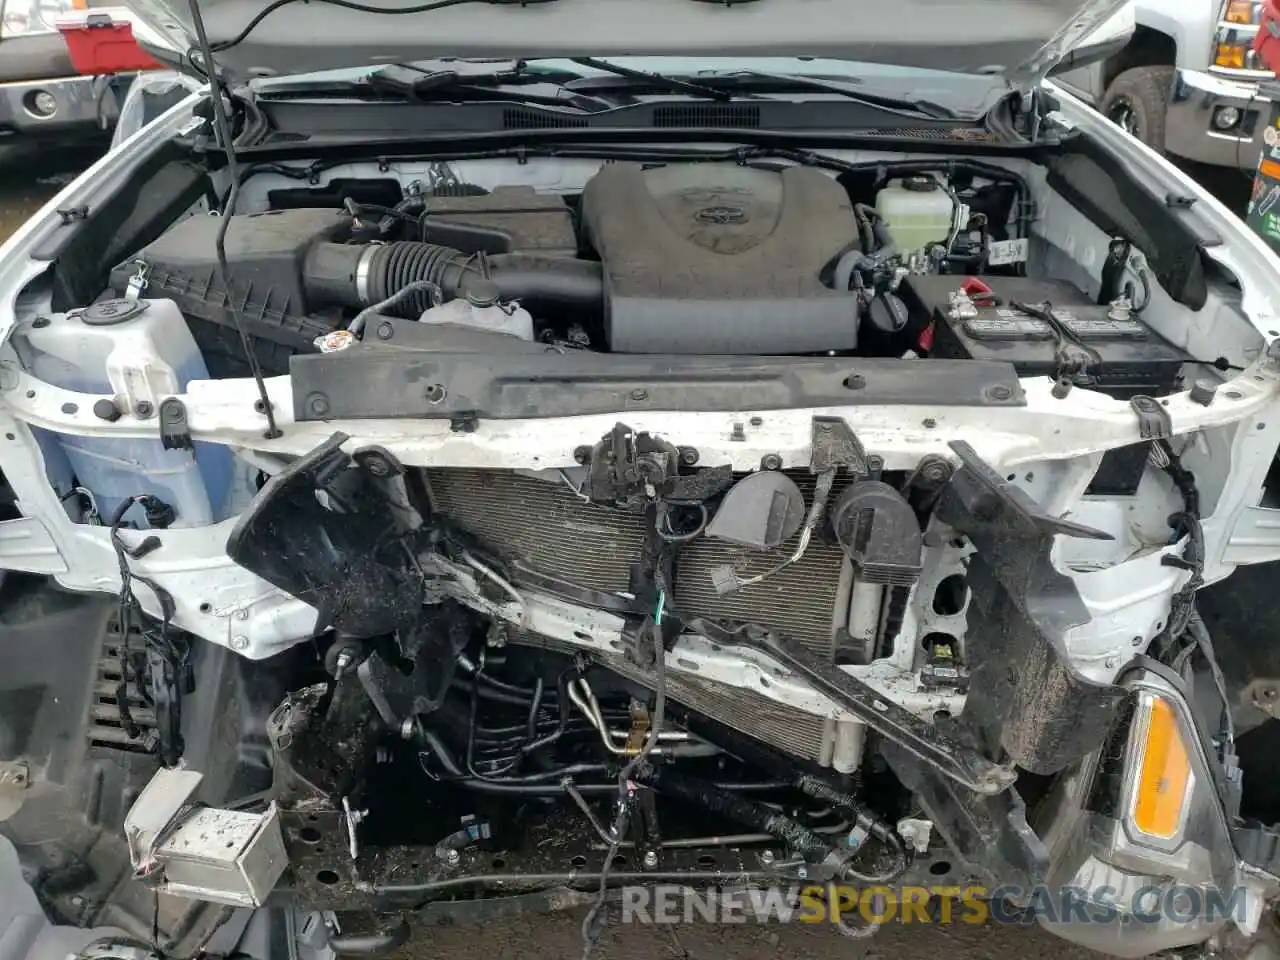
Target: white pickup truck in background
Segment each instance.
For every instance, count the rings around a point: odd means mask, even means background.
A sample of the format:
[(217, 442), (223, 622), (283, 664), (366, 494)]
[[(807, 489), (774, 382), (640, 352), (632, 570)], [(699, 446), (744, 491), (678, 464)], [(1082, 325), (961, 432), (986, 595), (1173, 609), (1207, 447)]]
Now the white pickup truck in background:
[(1250, 46), (1258, 28), (1262, 3), (1257, 0), (1136, 0), (1134, 6), (1135, 30), (1128, 44), (1109, 58), (1055, 75), (1055, 82), (1083, 99), (1148, 145), (1167, 154), (1206, 164), (1252, 169), (1257, 163), (1263, 128), (1268, 121), (1270, 102), (1258, 93), (1258, 82), (1274, 76), (1257, 59)]

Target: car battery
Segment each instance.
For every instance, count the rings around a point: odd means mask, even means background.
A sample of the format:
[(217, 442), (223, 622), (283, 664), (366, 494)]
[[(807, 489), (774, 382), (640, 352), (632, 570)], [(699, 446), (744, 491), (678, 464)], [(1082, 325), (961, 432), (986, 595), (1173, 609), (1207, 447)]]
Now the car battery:
[[(1074, 285), (1060, 280), (997, 276), (974, 278), (940, 275), (916, 275), (905, 278), (898, 291), (913, 316), (927, 318), (932, 337), (931, 358), (1003, 361), (1012, 364), (1020, 377), (1057, 377), (1060, 334), (1045, 320), (1021, 311), (1015, 304), (1050, 310), (1055, 319), (1098, 356), (1088, 367), (1092, 388), (1124, 400), (1139, 394), (1163, 394), (1175, 390), (1182, 365), (1190, 358), (1149, 329), (1136, 315), (1123, 316), (1109, 306), (1096, 304)], [(966, 293), (960, 304), (972, 304), (972, 309), (956, 309), (954, 296), (966, 290), (987, 291)]]

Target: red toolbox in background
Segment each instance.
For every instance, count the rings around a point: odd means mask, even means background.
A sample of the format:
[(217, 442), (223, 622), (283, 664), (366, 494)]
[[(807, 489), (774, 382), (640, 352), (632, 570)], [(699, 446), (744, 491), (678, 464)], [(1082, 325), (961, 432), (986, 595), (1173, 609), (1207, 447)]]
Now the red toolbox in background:
[(79, 75), (94, 76), (162, 69), (162, 65), (143, 50), (134, 38), (132, 24), (126, 20), (114, 18), (109, 12), (98, 10), (82, 10), (57, 20), (56, 26), (66, 42), (72, 64)]

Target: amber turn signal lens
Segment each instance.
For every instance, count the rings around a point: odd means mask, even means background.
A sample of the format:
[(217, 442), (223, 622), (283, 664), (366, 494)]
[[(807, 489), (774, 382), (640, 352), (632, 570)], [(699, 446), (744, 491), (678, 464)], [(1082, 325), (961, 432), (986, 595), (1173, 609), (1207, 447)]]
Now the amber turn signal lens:
[(1137, 732), (1141, 738), (1132, 810), (1133, 826), (1144, 835), (1163, 840), (1170, 840), (1176, 837), (1184, 825), (1193, 777), (1187, 748), (1180, 732), (1176, 713), (1170, 702), (1148, 693), (1143, 698), (1139, 713), (1135, 719), (1142, 725)]
[(1241, 24), (1251, 24), (1256, 22), (1259, 5), (1251, 0), (1231, 0), (1227, 5), (1224, 18), (1226, 22)]
[(1216, 46), (1214, 62), (1215, 66), (1239, 69), (1245, 69), (1248, 46), (1241, 44), (1229, 44), (1221, 43)]

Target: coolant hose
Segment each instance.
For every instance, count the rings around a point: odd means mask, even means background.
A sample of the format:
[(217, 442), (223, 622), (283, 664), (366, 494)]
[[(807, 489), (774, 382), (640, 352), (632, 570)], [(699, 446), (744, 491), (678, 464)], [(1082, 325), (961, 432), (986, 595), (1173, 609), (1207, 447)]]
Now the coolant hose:
[[(317, 243), (308, 253), (304, 267), (304, 284), (308, 303), (316, 306), (333, 305), (364, 308), (385, 300), (414, 282), (436, 284), (447, 299), (467, 294), (468, 284), (480, 281), (503, 300), (519, 300), (533, 312), (539, 309), (598, 315), (603, 303), (603, 283), (600, 263), (562, 257), (516, 254), (473, 256), (447, 246), (413, 241), (399, 241), (385, 244), (353, 244)], [(396, 316), (417, 317), (431, 305), (430, 293), (426, 288), (402, 301), (395, 310)]]
[(649, 784), (660, 793), (671, 795), (739, 823), (753, 827), (784, 842), (810, 862), (819, 862), (827, 857), (833, 850), (830, 840), (790, 818), (761, 803), (737, 796), (715, 784), (676, 773), (669, 768), (658, 768), (649, 780)]

